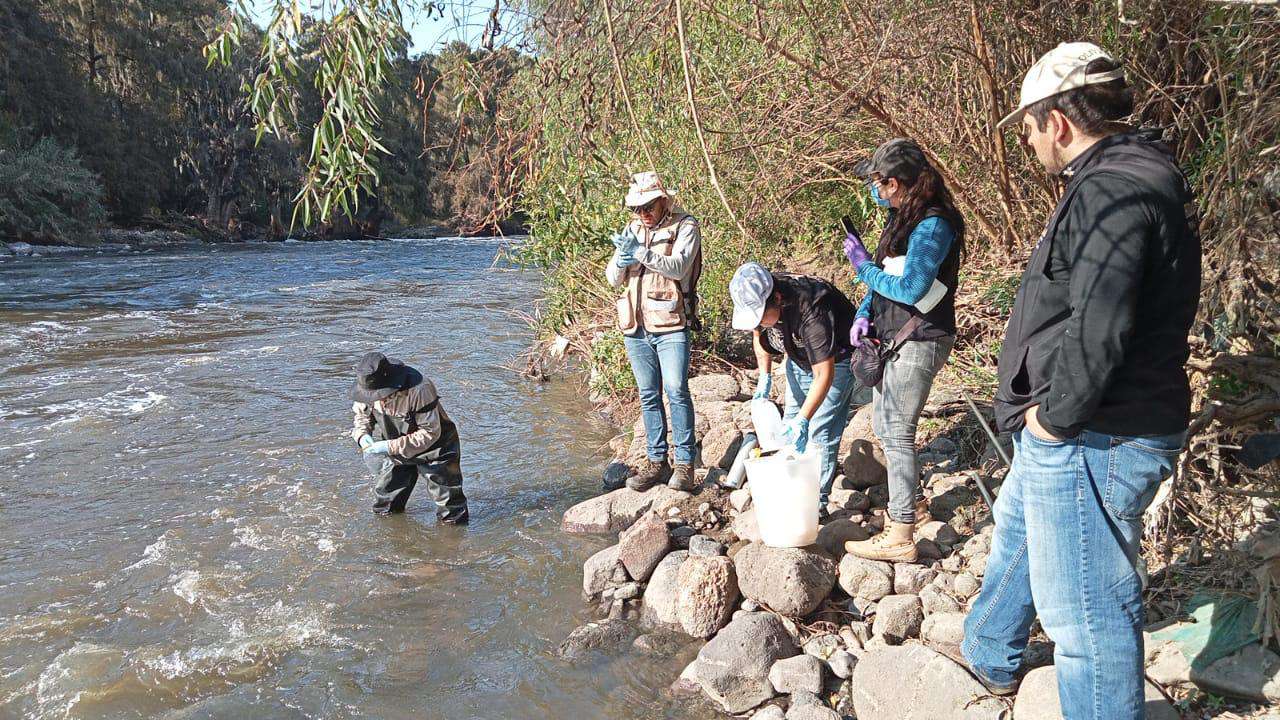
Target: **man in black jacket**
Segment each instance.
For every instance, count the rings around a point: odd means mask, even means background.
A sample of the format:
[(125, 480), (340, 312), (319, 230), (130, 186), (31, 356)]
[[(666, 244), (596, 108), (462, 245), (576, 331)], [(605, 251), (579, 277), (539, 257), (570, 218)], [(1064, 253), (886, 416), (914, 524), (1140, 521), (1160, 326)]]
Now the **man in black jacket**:
[(361, 449), (363, 460), (375, 479), (373, 512), (380, 515), (403, 512), (418, 479), (425, 480), (439, 521), (448, 524), (467, 524), (469, 517), (460, 465), (461, 447), (457, 428), (443, 407), (434, 384), (415, 369), (377, 352), (365, 353), (355, 367), (356, 379), (351, 392), (353, 417), (351, 436)]
[(1197, 310), (1200, 281), (1200, 250), (1194, 200), (1187, 182), (1168, 152), (1153, 138), (1117, 124), (1133, 110), (1133, 94), (1118, 63), (1092, 43), (1064, 43), (1040, 59), (1024, 79), (1020, 106), (1000, 124), (1021, 123), (1025, 142), (1048, 171), (1063, 178), (1065, 189), (1030, 257), (1009, 322), (999, 364), (996, 416), (1001, 429), (1014, 432), (1016, 454), (994, 510), (996, 528), (982, 589), (967, 620), (963, 652), (975, 674), (995, 692), (1011, 692), (1035, 615), (1054, 642), (1061, 709), (1066, 720), (1143, 718), (1142, 586), (1137, 568), (1143, 514), (1180, 453), (1189, 418), (1190, 392), (1184, 364), (1189, 354), (1187, 336)]

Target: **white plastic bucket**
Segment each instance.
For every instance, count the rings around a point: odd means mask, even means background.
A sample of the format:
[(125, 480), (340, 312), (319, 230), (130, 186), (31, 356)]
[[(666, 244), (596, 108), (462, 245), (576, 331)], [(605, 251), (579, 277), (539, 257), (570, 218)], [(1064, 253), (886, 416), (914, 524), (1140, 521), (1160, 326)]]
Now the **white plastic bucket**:
[(797, 456), (788, 451), (746, 460), (746, 469), (749, 488), (762, 541), (770, 547), (801, 547), (813, 544), (817, 539), (820, 461), (817, 454), (812, 452)]
[(777, 406), (772, 402), (766, 399), (754, 399), (750, 407), (752, 420), (757, 436), (760, 449), (764, 452), (771, 452), (781, 449), (784, 444), (782, 437), (783, 422)]

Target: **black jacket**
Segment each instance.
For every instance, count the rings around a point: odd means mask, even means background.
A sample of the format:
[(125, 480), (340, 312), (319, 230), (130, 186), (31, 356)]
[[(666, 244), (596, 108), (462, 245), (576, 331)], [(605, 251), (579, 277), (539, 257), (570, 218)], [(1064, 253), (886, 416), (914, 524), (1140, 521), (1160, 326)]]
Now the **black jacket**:
[(1026, 408), (1038, 404), (1038, 420), (1055, 435), (1074, 438), (1083, 428), (1114, 435), (1135, 436), (1170, 434), (1185, 430), (1189, 421), (1190, 389), (1184, 366), (1189, 354), (1187, 338), (1199, 300), (1201, 257), (1195, 201), (1187, 181), (1163, 146), (1144, 134), (1132, 132), (1108, 136), (1084, 152), (1062, 172), (1068, 184), (1029, 260), (1009, 321), (999, 363), (996, 420), (1002, 430), (1021, 430)]
[[(838, 363), (848, 360), (852, 353), (849, 335), (856, 311), (849, 298), (828, 281), (815, 277), (773, 272), (774, 290), (782, 295), (781, 315), (776, 326), (777, 333), (762, 333), (762, 344), (773, 354), (784, 352), (794, 363), (807, 372), (812, 372), (812, 366), (832, 358)], [(775, 334), (780, 336), (783, 348), (776, 347), (773, 338)]]

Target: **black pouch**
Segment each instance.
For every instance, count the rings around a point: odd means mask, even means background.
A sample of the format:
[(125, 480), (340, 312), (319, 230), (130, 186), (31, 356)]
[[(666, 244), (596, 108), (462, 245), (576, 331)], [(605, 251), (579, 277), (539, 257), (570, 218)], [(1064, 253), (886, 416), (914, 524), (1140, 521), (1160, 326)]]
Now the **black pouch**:
[(921, 323), (923, 317), (915, 314), (898, 332), (891, 343), (887, 344), (873, 338), (865, 338), (859, 347), (854, 349), (851, 359), (851, 373), (864, 387), (875, 388), (882, 382), (885, 367), (896, 355), (898, 350)]

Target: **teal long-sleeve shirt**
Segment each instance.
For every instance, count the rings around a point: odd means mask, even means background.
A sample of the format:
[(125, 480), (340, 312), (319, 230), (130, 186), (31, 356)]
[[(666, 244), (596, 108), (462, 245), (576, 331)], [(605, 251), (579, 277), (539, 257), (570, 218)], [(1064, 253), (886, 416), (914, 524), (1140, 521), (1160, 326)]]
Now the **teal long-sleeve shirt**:
[(857, 312), (857, 316), (870, 318), (873, 293), (904, 304), (914, 305), (927, 294), (950, 250), (955, 238), (954, 230), (942, 217), (929, 216), (917, 224), (910, 234), (903, 276), (890, 275), (871, 261), (861, 262), (857, 269), (858, 278), (869, 288)]

